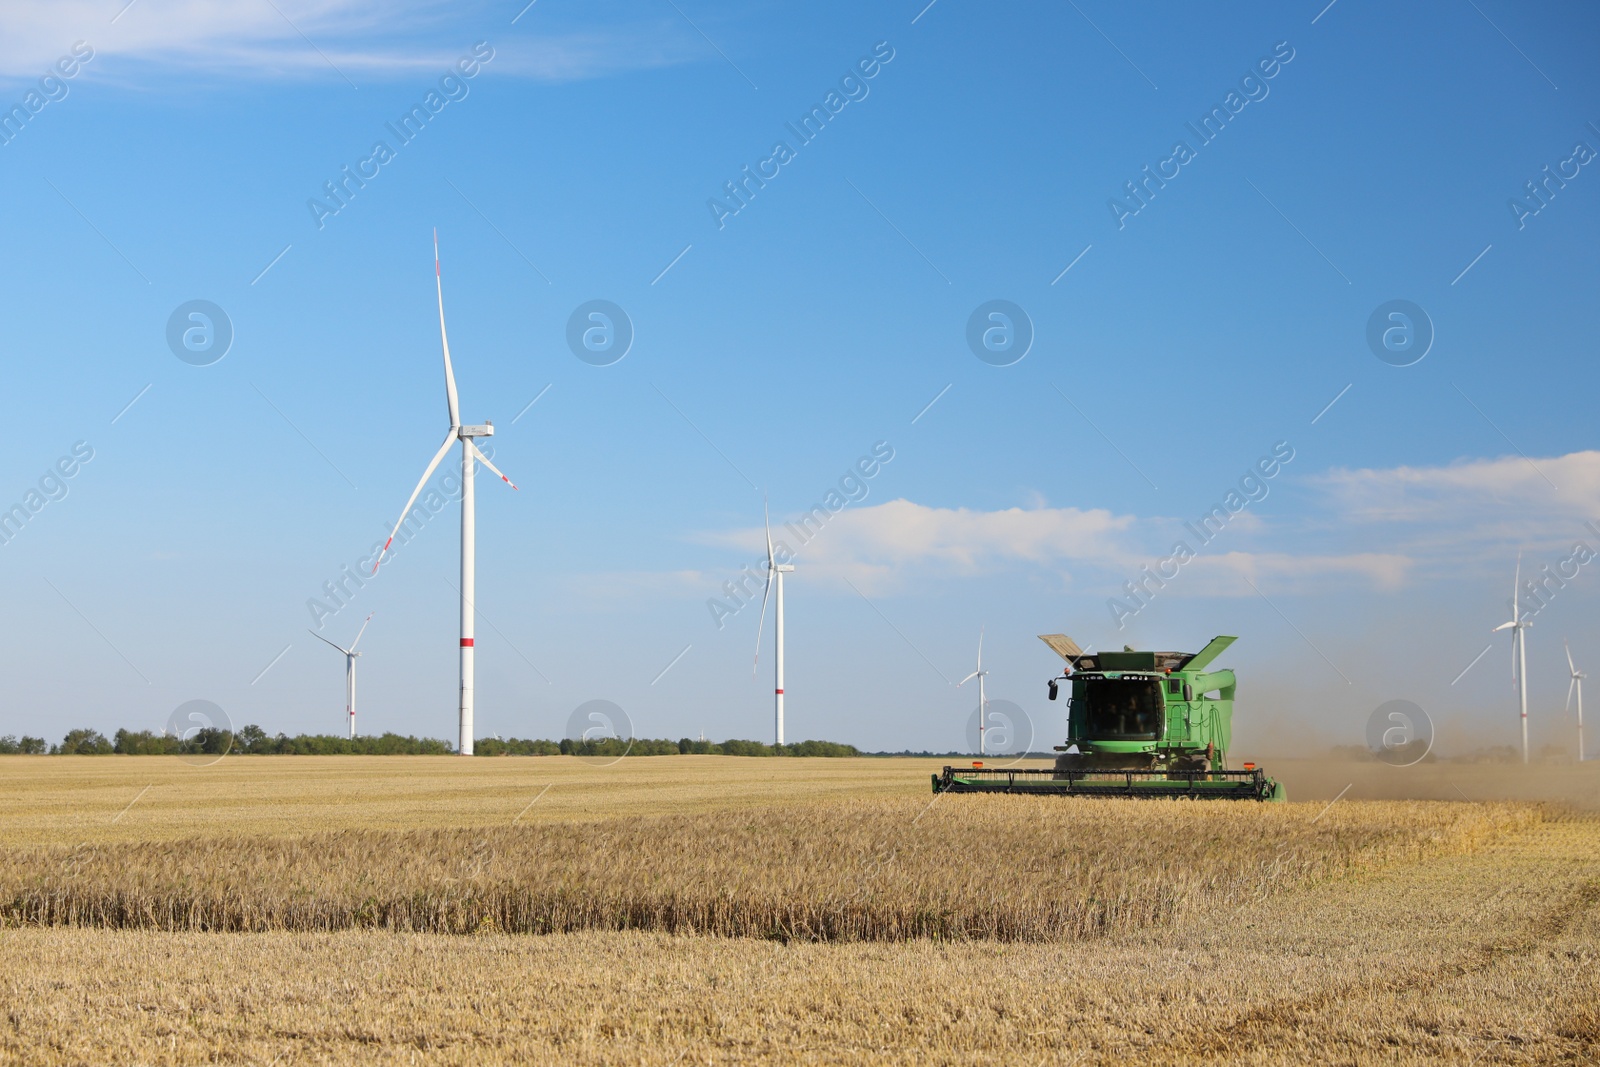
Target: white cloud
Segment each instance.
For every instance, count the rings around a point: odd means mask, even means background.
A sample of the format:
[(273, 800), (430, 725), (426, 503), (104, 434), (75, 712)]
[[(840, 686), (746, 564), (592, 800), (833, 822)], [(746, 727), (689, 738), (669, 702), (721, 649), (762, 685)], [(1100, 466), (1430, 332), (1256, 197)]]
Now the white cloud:
[[(791, 524), (780, 521), (773, 531), (775, 540), (797, 552), (808, 574), (847, 578), (865, 593), (888, 591), (929, 575), (967, 577), (1018, 564), (1044, 570), (1065, 583), (1113, 590), (1167, 553), (1175, 524), (1164, 518), (1143, 519), (1099, 509), (1035, 507), (986, 511), (929, 507), (902, 499), (879, 505), (846, 509), (803, 545)], [(1298, 554), (1285, 552), (1211, 551), (1202, 548), (1199, 557), (1182, 569), (1183, 579), (1174, 584), (1195, 595), (1252, 595), (1242, 576), (1286, 590), (1357, 581), (1378, 588), (1393, 588), (1405, 582), (1411, 559), (1398, 553)], [(741, 547), (757, 558), (763, 553), (763, 533), (759, 528), (714, 535), (706, 540)], [(1264, 529), (1264, 524), (1237, 522), (1228, 531), (1239, 535)]]
[(1194, 595), (1225, 596), (1252, 596), (1256, 593), (1244, 579), (1266, 590), (1295, 593), (1324, 588), (1330, 584), (1347, 584), (1353, 578), (1372, 588), (1391, 590), (1404, 585), (1415, 563), (1408, 555), (1394, 553), (1368, 552), (1341, 555), (1328, 555), (1230, 551), (1213, 556), (1201, 555), (1183, 569), (1185, 579), (1181, 584), (1182, 592)]
[(1547, 458), (1508, 457), (1464, 460), (1445, 466), (1374, 469), (1335, 469), (1317, 479), (1339, 510), (1349, 518), (1368, 522), (1451, 523), (1487, 517), (1522, 520), (1541, 525), (1553, 519), (1583, 519), (1600, 514), (1600, 451), (1585, 451)]
[[(120, 57), (152, 68), (167, 67), (235, 77), (370, 78), (441, 72), (479, 40), (487, 40), (496, 50), (492, 71), (548, 80), (573, 80), (618, 70), (667, 65), (699, 56), (701, 50), (671, 21), (558, 34), (533, 32), (531, 18), (514, 27), (509, 22), (516, 8), (424, 0), (138, 0), (123, 10), (124, 0), (7, 0), (0, 43), (0, 78), (34, 80), (79, 40), (87, 41), (99, 57)], [(108, 76), (103, 61), (85, 68), (95, 76)]]
[[(799, 555), (808, 572), (847, 578), (865, 591), (877, 590), (915, 570), (934, 568), (958, 575), (972, 575), (1001, 564), (1020, 561), (1057, 567), (1077, 561), (1102, 563), (1126, 558), (1125, 537), (1135, 519), (1100, 509), (1086, 511), (1073, 508), (1014, 508), (991, 512), (931, 507), (900, 499), (873, 506), (852, 506), (829, 519), (821, 529), (800, 530), (800, 519), (790, 521), (774, 516), (773, 541)], [(704, 541), (747, 549), (753, 557), (764, 557), (764, 532), (758, 528), (708, 535)]]
[(1443, 466), (1372, 469), (1336, 469), (1312, 481), (1332, 515), (1321, 526), (1338, 531), (1344, 539), (1369, 544), (1380, 540), (1388, 547), (1427, 561), (1430, 567), (1441, 570), (1494, 560), (1509, 564), (1511, 554), (1521, 548), (1541, 553), (1569, 549), (1576, 539), (1592, 537), (1583, 524), (1600, 517), (1600, 451), (1586, 451), (1551, 457), (1506, 457), (1461, 461)]
[[(1312, 498), (1275, 496), (1272, 512), (1241, 511), (1206, 545), (1175, 517), (1117, 514), (1105, 509), (1030, 507), (988, 511), (924, 506), (905, 499), (847, 507), (802, 543), (792, 524), (775, 515), (774, 537), (798, 553), (798, 562), (811, 575), (847, 578), (865, 593), (901, 590), (914, 582), (983, 574), (1005, 567), (1023, 567), (1084, 592), (1115, 596), (1146, 567), (1168, 558), (1180, 538), (1196, 553), (1169, 585), (1171, 592), (1187, 596), (1254, 596), (1246, 577), (1267, 592), (1305, 593), (1354, 586), (1385, 591), (1456, 571), (1463, 560), (1507, 562), (1518, 546), (1570, 548), (1588, 518), (1600, 517), (1600, 451), (1531, 460), (1515, 457), (1464, 461), (1444, 466), (1330, 471), (1310, 479)], [(759, 572), (764, 540), (758, 527), (706, 535), (703, 542), (732, 546)]]
[(1119, 558), (1125, 553), (1124, 536), (1136, 520), (1131, 516), (1117, 516), (1104, 509), (1050, 508), (1013, 508), (992, 512), (928, 507), (901, 498), (877, 506), (845, 511), (829, 523), (823, 536), (818, 536), (812, 558), (823, 563), (850, 560), (875, 560), (888, 564), (899, 562), (935, 562), (962, 573), (973, 573), (990, 564), (1007, 559), (1043, 563), (1066, 560), (1105, 560)]

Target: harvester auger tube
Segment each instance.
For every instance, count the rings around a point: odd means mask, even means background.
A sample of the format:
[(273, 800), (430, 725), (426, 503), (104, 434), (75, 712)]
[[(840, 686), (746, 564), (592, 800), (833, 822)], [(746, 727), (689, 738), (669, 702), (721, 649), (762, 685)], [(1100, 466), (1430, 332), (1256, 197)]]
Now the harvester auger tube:
[(1210, 668), (1237, 638), (1225, 635), (1215, 637), (1197, 653), (1134, 650), (1087, 652), (1064, 633), (1040, 637), (1067, 664), (1065, 673), (1047, 681), (1048, 698), (1056, 701), (1064, 684), (1069, 687), (1066, 744), (1055, 747), (1058, 754), (1053, 768), (946, 767), (933, 777), (933, 792), (986, 792), (1191, 799), (1287, 800), (1286, 787), (1250, 762), (1237, 770), (1228, 770), (1236, 680), (1233, 670)]

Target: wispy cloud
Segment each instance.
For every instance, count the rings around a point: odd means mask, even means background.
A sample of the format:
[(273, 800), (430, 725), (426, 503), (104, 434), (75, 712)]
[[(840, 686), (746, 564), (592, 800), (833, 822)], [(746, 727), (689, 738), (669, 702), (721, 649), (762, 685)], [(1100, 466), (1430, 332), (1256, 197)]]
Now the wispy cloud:
[(1437, 466), (1333, 470), (1311, 482), (1326, 516), (1318, 525), (1345, 543), (1374, 544), (1415, 557), (1428, 572), (1454, 574), (1492, 562), (1505, 567), (1518, 549), (1548, 552), (1570, 549), (1574, 542), (1585, 537), (1584, 523), (1600, 518), (1600, 452), (1586, 451), (1551, 457), (1475, 459)]
[[(1271, 582), (1275, 588), (1304, 590), (1356, 582), (1387, 590), (1404, 584), (1413, 562), (1403, 553), (1362, 551), (1346, 553), (1286, 549), (1274, 543), (1291, 537), (1247, 512), (1222, 535), (1225, 541), (1206, 546), (1170, 517), (1120, 515), (1101, 509), (1035, 507), (987, 511), (935, 508), (899, 500), (842, 514), (802, 551), (807, 570), (825, 577), (838, 575), (885, 592), (930, 575), (966, 577), (1018, 565), (1046, 570), (1066, 585), (1084, 591), (1115, 590), (1141, 567), (1169, 553), (1174, 541), (1184, 537), (1198, 552), (1181, 585), (1184, 595), (1248, 596), (1242, 577)], [(729, 536), (741, 544), (752, 544), (750, 531)], [(1263, 541), (1267, 550), (1251, 550)]]
[[(1290, 496), (1273, 494), (1270, 511), (1243, 510), (1208, 544), (1197, 539), (1193, 525), (1169, 516), (1117, 514), (1105, 509), (1054, 508), (1044, 503), (991, 511), (933, 507), (902, 499), (870, 506), (853, 505), (829, 520), (806, 544), (776, 515), (774, 537), (788, 544), (808, 573), (823, 578), (846, 578), (868, 593), (900, 591), (922, 581), (968, 577), (1009, 567), (1032, 568), (1084, 593), (1114, 593), (1143, 567), (1171, 554), (1175, 541), (1184, 540), (1196, 555), (1173, 588), (1175, 595), (1252, 596), (1243, 578), (1270, 589), (1299, 593), (1356, 586), (1382, 591), (1458, 573), (1463, 563), (1497, 560), (1520, 546), (1569, 546), (1586, 520), (1600, 517), (1600, 452), (1586, 451), (1530, 461), (1522, 456), (1469, 460), (1441, 466), (1330, 471), (1310, 477)], [(760, 527), (709, 533), (698, 540), (737, 548), (756, 560), (764, 549)]]
[(1322, 554), (1230, 551), (1213, 555), (1199, 555), (1184, 572), (1184, 581), (1173, 586), (1182, 595), (1247, 597), (1257, 595), (1242, 579), (1247, 578), (1258, 586), (1266, 585), (1276, 592), (1300, 593), (1321, 590), (1331, 586), (1347, 586), (1354, 580), (1364, 586), (1380, 590), (1393, 590), (1405, 585), (1416, 563), (1409, 555), (1391, 552), (1360, 552), (1348, 554)]
[[(799, 554), (808, 572), (826, 577), (847, 578), (868, 593), (883, 590), (900, 579), (932, 569), (955, 575), (974, 575), (1007, 563), (1026, 562), (1056, 566), (1076, 562), (1102, 564), (1127, 559), (1129, 533), (1136, 519), (1100, 509), (1034, 507), (988, 511), (932, 507), (900, 499), (873, 506), (852, 506), (832, 518), (804, 544), (795, 525), (775, 514), (773, 540)], [(764, 534), (760, 527), (708, 534), (701, 540), (745, 549), (758, 557), (764, 550)]]
[[(487, 39), (496, 49), (494, 72), (550, 81), (575, 80), (625, 70), (669, 65), (702, 58), (700, 45), (664, 16), (631, 23), (613, 22), (602, 28), (535, 31), (529, 20), (513, 28), (497, 6), (415, 0), (140, 0), (118, 15), (121, 4), (94, 0), (7, 0), (0, 39), (0, 80), (37, 79), (75, 40), (87, 40), (100, 56), (127, 60), (145, 72), (171, 69), (237, 78), (338, 80), (341, 74), (359, 80), (438, 72), (453, 63), (474, 41)], [(107, 63), (97, 62), (85, 71), (92, 77), (116, 77)]]
[(1546, 458), (1514, 456), (1464, 460), (1444, 466), (1405, 466), (1383, 469), (1334, 469), (1316, 480), (1346, 516), (1365, 522), (1451, 523), (1491, 516), (1540, 525), (1564, 518), (1587, 518), (1600, 514), (1600, 451), (1584, 451)]
[(1103, 561), (1118, 558), (1126, 549), (1126, 536), (1137, 520), (1102, 509), (1052, 508), (1012, 508), (994, 511), (927, 507), (902, 499), (840, 515), (815, 541), (815, 559), (823, 563), (853, 559), (875, 559), (888, 564), (898, 560), (935, 562), (957, 571), (971, 573), (1000, 560), (1021, 560), (1039, 563), (1075, 559)]

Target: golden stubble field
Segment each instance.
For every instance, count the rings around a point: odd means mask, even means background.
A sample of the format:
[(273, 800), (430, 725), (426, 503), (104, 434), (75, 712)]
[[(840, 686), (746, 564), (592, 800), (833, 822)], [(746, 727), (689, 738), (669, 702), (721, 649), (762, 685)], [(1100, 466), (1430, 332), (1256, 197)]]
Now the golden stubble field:
[(1600, 1026), (1600, 822), (1585, 812), (1600, 796), (1600, 768), (1272, 764), (1298, 802), (1272, 805), (930, 795), (931, 761), (648, 757), (601, 767), (570, 759), (235, 757), (201, 769), (161, 757), (0, 757), (0, 1063), (734, 1063), (1047, 1063), (1051, 1062), (1595, 1063)]

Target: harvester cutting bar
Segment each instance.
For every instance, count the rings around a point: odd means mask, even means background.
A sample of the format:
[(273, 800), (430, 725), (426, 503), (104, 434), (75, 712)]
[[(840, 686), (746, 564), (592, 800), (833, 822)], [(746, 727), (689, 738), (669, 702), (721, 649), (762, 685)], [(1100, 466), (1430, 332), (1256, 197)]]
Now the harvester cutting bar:
[(1031, 794), (1167, 798), (1273, 800), (1278, 785), (1260, 769), (1244, 770), (1178, 771), (1116, 770), (1056, 770), (1048, 768), (958, 768), (946, 766), (941, 773), (932, 775), (933, 792), (989, 792)]

